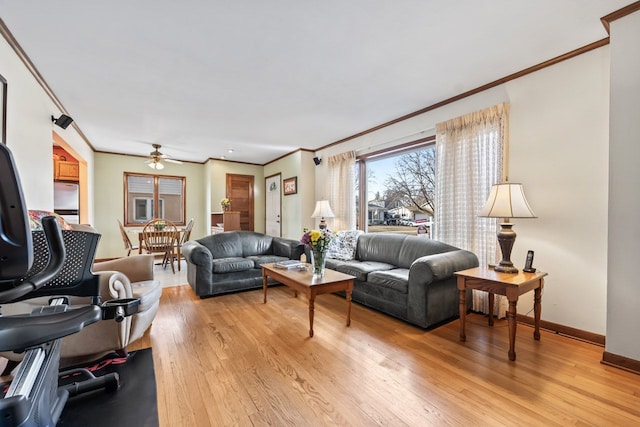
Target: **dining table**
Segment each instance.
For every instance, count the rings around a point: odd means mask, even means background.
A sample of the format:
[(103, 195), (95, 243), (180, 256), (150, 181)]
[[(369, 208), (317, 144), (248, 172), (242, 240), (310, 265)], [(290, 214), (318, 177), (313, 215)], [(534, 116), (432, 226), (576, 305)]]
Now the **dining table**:
[[(175, 243), (177, 254), (176, 254), (178, 262), (178, 270), (181, 270), (180, 264), (181, 256), (181, 248), (180, 243), (182, 235), (185, 231), (184, 227), (176, 229), (178, 231)], [(138, 253), (142, 255), (144, 248), (144, 240), (143, 229), (137, 230), (131, 230), (129, 231), (138, 234), (138, 243), (139, 241), (138, 249)], [(154, 234), (159, 233), (157, 234), (164, 233), (169, 233), (169, 231), (158, 230), (153, 232)]]

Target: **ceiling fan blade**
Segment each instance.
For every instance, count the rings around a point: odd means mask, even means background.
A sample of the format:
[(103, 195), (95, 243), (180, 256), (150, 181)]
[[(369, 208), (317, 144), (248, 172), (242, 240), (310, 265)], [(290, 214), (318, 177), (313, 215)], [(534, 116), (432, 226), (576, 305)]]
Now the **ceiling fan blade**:
[(182, 161), (169, 158), (165, 158), (162, 160), (166, 160), (165, 161), (177, 164), (181, 164), (183, 163)]

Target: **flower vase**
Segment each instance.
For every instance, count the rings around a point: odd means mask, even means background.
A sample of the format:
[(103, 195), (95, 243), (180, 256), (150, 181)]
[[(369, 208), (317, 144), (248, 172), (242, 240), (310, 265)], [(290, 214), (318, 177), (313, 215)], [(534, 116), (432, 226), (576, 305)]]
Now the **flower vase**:
[(324, 277), (324, 272), (326, 260), (326, 250), (319, 250), (313, 249), (309, 252), (311, 252), (311, 260), (313, 275), (313, 279), (320, 279)]

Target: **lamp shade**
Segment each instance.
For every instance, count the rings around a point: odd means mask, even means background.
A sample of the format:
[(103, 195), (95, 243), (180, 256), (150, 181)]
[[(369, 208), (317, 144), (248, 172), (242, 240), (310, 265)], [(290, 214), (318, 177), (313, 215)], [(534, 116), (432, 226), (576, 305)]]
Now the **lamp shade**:
[(336, 217), (331, 208), (328, 200), (321, 200), (316, 202), (315, 208), (311, 216), (313, 218), (331, 218)]
[(524, 192), (522, 184), (516, 183), (503, 183), (492, 186), (489, 196), (479, 215), (480, 217), (501, 218), (537, 218), (527, 201)]

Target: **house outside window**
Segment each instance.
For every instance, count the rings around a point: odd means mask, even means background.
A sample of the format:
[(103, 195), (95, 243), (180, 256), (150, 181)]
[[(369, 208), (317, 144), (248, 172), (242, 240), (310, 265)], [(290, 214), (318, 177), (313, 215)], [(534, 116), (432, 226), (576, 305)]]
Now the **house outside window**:
[(165, 219), (173, 222), (177, 225), (185, 225), (185, 193), (186, 177), (178, 177), (129, 173), (125, 172), (124, 180), (125, 184), (125, 225), (132, 226), (141, 225), (155, 218)]
[(356, 163), (356, 211), (358, 215), (358, 228), (370, 233), (380, 232), (429, 236), (433, 224), (435, 181), (435, 137), (428, 137), (399, 147), (359, 156)]

